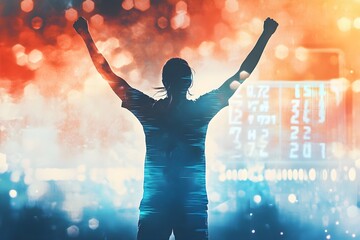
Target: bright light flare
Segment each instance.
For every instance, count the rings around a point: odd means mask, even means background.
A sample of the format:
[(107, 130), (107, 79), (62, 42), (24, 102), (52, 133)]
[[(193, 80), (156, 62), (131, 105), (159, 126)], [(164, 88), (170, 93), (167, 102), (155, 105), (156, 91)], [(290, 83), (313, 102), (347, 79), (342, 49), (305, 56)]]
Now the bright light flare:
[(149, 9), (150, 7), (150, 0), (134, 0), (134, 4), (135, 8), (141, 11), (145, 11)]
[(360, 29), (360, 17), (358, 17), (354, 19), (353, 24), (354, 28), (359, 29)]
[(256, 195), (253, 197), (253, 201), (257, 204), (261, 204), (260, 203), (262, 199), (260, 195)]
[(180, 29), (184, 29), (190, 26), (190, 16), (185, 12), (179, 12), (181, 13), (177, 13), (171, 20), (171, 27), (176, 30), (177, 29), (182, 28)]
[(360, 79), (359, 79), (355, 81), (354, 81), (351, 86), (352, 87), (352, 91), (355, 93), (359, 93), (360, 91)]
[(88, 225), (90, 229), (95, 230), (99, 227), (99, 220), (96, 219), (96, 218), (92, 218), (88, 221)]
[(287, 58), (289, 54), (289, 50), (288, 47), (282, 44), (279, 44), (275, 49), (275, 57), (282, 60)]
[(22, 52), (21, 52), (17, 54), (16, 55), (16, 61), (17, 65), (22, 66), (24, 66), (28, 64), (28, 55)]
[(311, 168), (308, 173), (309, 177), (309, 180), (314, 181), (316, 180), (316, 170), (313, 168)]
[(9, 196), (12, 198), (16, 198), (17, 196), (18, 195), (16, 190), (12, 189), (9, 191)]
[(100, 14), (97, 14), (93, 16), (90, 19), (90, 23), (91, 23), (93, 27), (98, 28), (99, 28), (103, 25), (104, 21), (103, 15), (102, 17)]
[(21, 2), (20, 6), (22, 11), (28, 13), (32, 11), (34, 7), (34, 4), (32, 0), (25, 0)]
[(352, 183), (353, 182), (356, 180), (356, 169), (354, 168), (350, 168), (348, 174), (349, 179)]
[(202, 56), (211, 56), (213, 53), (215, 47), (215, 43), (213, 42), (208, 41), (204, 41), (199, 45), (198, 50), (199, 54)]
[(186, 13), (187, 11), (187, 3), (183, 1), (179, 1), (178, 3), (177, 1), (175, 8), (177, 13)]
[(346, 32), (350, 31), (352, 27), (352, 23), (351, 19), (350, 19), (346, 17), (341, 17), (339, 20), (338, 18), (337, 25), (340, 31), (345, 32)]
[(228, 12), (233, 13), (237, 11), (238, 11), (239, 7), (239, 4), (237, 0), (226, 0), (225, 3), (225, 8)]
[(129, 11), (130, 10), (134, 7), (134, 1), (132, 0), (124, 0), (122, 3), (122, 8)]
[(29, 54), (29, 62), (35, 64), (36, 64), (42, 61), (43, 57), (43, 56), (42, 52), (37, 49), (32, 50)]
[(85, 12), (89, 13), (93, 11), (95, 7), (95, 3), (91, 0), (86, 0), (82, 3), (82, 7)]
[(8, 170), (8, 166), (6, 158), (6, 155), (2, 153), (0, 153), (0, 174), (4, 173)]
[(74, 225), (73, 225), (69, 227), (68, 227), (66, 231), (68, 236), (72, 238), (75, 238), (79, 236), (80, 231), (78, 227)]
[(253, 39), (252, 35), (245, 31), (241, 31), (237, 33), (237, 43), (240, 47), (245, 48), (249, 46), (254, 43), (254, 39)]
[(134, 61), (132, 54), (128, 51), (124, 50), (122, 52), (115, 54), (114, 55), (112, 58), (112, 65), (117, 68), (120, 68), (124, 66), (128, 65)]
[(300, 61), (305, 62), (308, 58), (308, 50), (306, 48), (302, 47), (298, 47), (297, 49), (296, 47), (295, 54), (296, 59), (298, 59)]
[(336, 93), (345, 92), (349, 89), (350, 85), (350, 81), (348, 79), (344, 78), (337, 78), (339, 79), (334, 79), (330, 80), (330, 89), (331, 91)]
[(35, 70), (39, 68), (41, 65), (43, 61), (43, 54), (40, 50), (36, 49), (35, 49), (31, 51), (28, 56), (28, 66), (31, 70)]
[(330, 173), (331, 180), (334, 182), (337, 180), (337, 173), (336, 169), (332, 169)]
[(71, 8), (65, 11), (65, 17), (68, 21), (73, 22), (77, 20), (78, 18), (78, 14), (77, 10), (76, 10), (72, 8)]
[(288, 197), (288, 201), (293, 204), (297, 202), (297, 198), (295, 194), (289, 194)]

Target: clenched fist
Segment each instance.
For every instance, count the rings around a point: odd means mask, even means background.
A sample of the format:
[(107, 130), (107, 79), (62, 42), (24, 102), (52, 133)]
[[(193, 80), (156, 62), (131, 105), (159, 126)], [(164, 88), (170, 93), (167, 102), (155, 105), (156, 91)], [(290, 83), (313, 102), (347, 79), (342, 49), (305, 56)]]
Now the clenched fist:
[(78, 20), (75, 21), (73, 25), (74, 29), (80, 34), (86, 33), (90, 30), (88, 30), (88, 25), (87, 20), (82, 17), (79, 17)]
[(264, 22), (264, 26), (263, 26), (265, 34), (266, 33), (272, 35), (276, 30), (279, 24), (274, 20), (268, 17)]

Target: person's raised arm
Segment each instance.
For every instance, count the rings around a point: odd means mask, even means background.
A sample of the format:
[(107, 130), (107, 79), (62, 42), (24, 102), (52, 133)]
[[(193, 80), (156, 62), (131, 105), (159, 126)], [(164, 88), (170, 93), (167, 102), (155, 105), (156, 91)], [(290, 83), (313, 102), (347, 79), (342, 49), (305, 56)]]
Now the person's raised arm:
[(268, 17), (264, 22), (263, 31), (257, 42), (252, 50), (241, 65), (239, 70), (230, 78), (221, 85), (219, 89), (222, 93), (225, 93), (229, 98), (236, 91), (237, 87), (247, 79), (253, 71), (258, 63), (267, 43), (272, 35), (276, 30), (279, 24), (274, 20)]
[(110, 66), (104, 57), (99, 51), (96, 46), (90, 34), (88, 27), (87, 21), (81, 16), (73, 25), (74, 28), (80, 36), (81, 36), (85, 43), (94, 65), (103, 78), (108, 81), (109, 84), (118, 96), (121, 98), (124, 93), (127, 89), (131, 88), (129, 84), (122, 78), (116, 75), (112, 70)]

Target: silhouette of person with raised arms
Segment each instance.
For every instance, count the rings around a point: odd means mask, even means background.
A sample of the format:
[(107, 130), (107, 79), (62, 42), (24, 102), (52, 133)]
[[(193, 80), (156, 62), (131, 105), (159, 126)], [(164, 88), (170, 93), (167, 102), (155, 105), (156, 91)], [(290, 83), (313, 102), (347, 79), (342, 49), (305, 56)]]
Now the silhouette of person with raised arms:
[(74, 23), (74, 27), (84, 41), (96, 68), (101, 75), (109, 84), (122, 101), (122, 106), (132, 112), (142, 124), (145, 135), (146, 147), (146, 155), (144, 171), (144, 188), (143, 197), (140, 204), (140, 213), (137, 236), (137, 240), (161, 240), (168, 239), (173, 231), (176, 240), (201, 240), (208, 239), (206, 178), (205, 169), (205, 138), (209, 122), (220, 110), (228, 105), (228, 99), (232, 96), (239, 84), (234, 87), (234, 81), (241, 83), (250, 75), (256, 66), (270, 37), (276, 30), (278, 23), (272, 19), (268, 18), (264, 21), (263, 31), (255, 46), (242, 64), (238, 71), (218, 88), (200, 97), (195, 101), (187, 100), (187, 92), (192, 83), (192, 71), (187, 62), (180, 58), (172, 58), (165, 63), (162, 72), (162, 81), (167, 97), (159, 100), (155, 100), (129, 85), (124, 79), (114, 74), (105, 58), (98, 50), (89, 32), (87, 21), (81, 17)]

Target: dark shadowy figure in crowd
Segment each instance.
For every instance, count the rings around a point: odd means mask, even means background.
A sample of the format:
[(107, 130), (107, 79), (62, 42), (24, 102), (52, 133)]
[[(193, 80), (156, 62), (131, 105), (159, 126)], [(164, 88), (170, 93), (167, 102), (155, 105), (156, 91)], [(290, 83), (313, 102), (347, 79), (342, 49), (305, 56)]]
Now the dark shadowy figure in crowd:
[(187, 100), (187, 92), (192, 83), (192, 71), (185, 59), (173, 58), (167, 61), (162, 70), (162, 80), (167, 97), (160, 100), (155, 100), (129, 85), (123, 78), (114, 74), (105, 58), (98, 50), (89, 32), (87, 22), (84, 18), (80, 18), (74, 23), (74, 27), (84, 41), (96, 68), (101, 75), (109, 84), (122, 101), (122, 106), (132, 112), (142, 124), (146, 140), (146, 154), (144, 176), (144, 191), (140, 207), (137, 240), (161, 240), (168, 239), (173, 231), (177, 240), (201, 240), (208, 239), (207, 212), (207, 206), (208, 202), (206, 190), (205, 157), (205, 138), (209, 121), (221, 110), (228, 105), (228, 101), (240, 84), (231, 84), (235, 82), (242, 83), (253, 71), (259, 60), (268, 41), (277, 28), (278, 23), (272, 19), (268, 18), (264, 21), (263, 31), (256, 44), (237, 72), (217, 89), (202, 96), (195, 101)]

